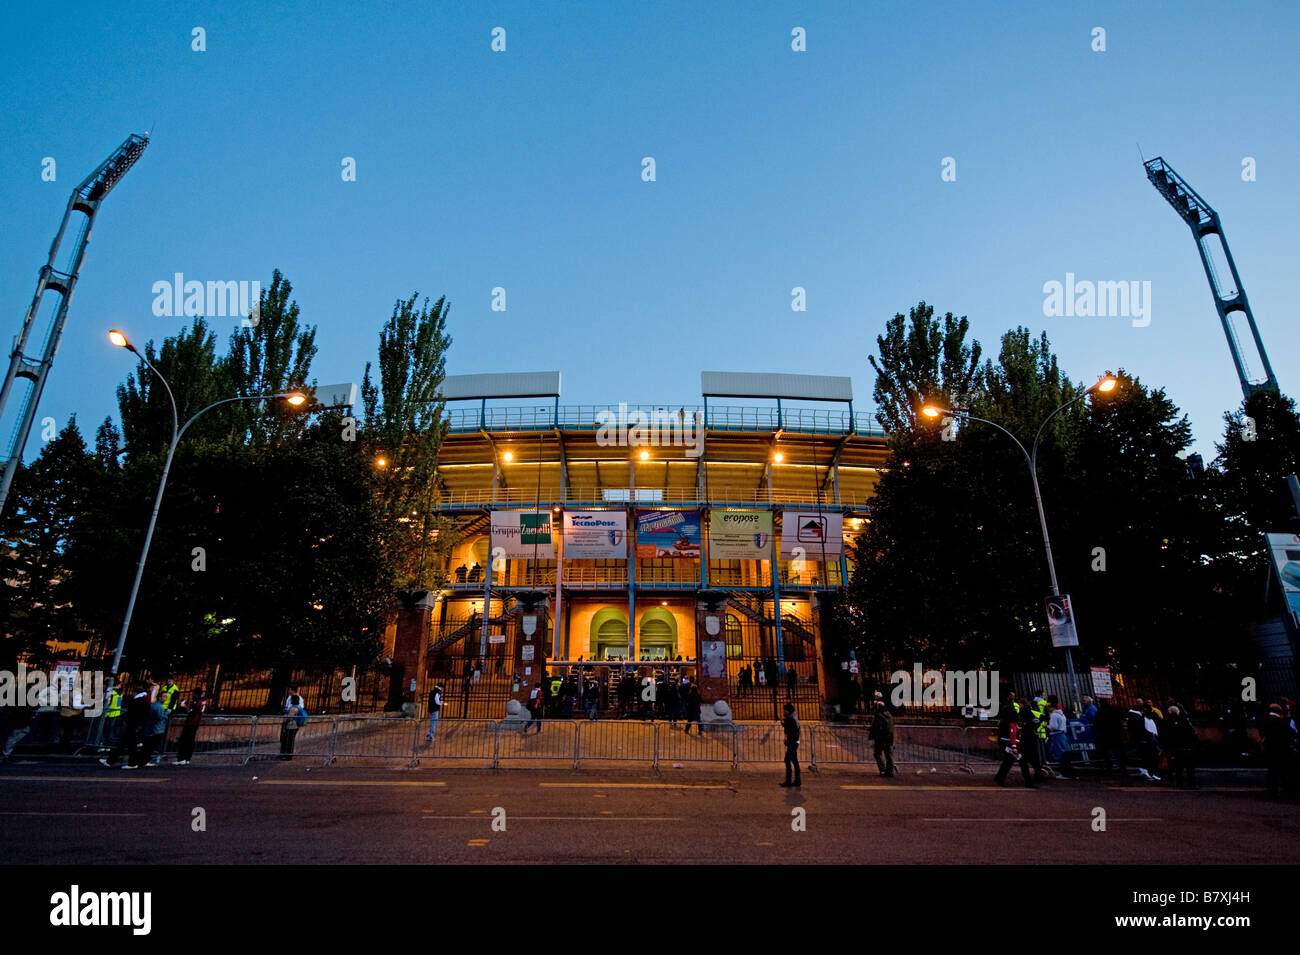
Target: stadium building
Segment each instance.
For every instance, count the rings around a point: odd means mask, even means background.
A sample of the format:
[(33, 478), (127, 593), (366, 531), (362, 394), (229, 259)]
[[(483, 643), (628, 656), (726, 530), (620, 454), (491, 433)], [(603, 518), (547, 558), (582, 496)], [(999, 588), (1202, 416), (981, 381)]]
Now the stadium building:
[(442, 385), (450, 431), (440, 451), (441, 511), (457, 530), (443, 590), (399, 609), (392, 656), (418, 701), (435, 682), (443, 686), (446, 715), (500, 718), (509, 699), (524, 700), (542, 678), (582, 673), (601, 687), (601, 716), (618, 709), (614, 688), (625, 674), (696, 678), (708, 703), (725, 697), (737, 718), (769, 718), (780, 701), (793, 700), (804, 718), (821, 718), (829, 684), (844, 661), (828, 661), (822, 647), (823, 600), (842, 586), (852, 569), (847, 546), (870, 518), (869, 503), (887, 454), (885, 438), (868, 413), (854, 411), (850, 378), (818, 376), (704, 372), (701, 399), (688, 405), (567, 406), (561, 403), (559, 372), (449, 376)]

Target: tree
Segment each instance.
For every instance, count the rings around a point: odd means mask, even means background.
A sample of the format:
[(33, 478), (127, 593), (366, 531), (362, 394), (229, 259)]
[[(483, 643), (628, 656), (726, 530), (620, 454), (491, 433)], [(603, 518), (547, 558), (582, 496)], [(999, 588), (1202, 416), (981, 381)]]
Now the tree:
[(887, 433), (902, 435), (915, 431), (918, 412), (927, 402), (942, 403), (949, 407), (963, 407), (975, 386), (981, 350), (978, 342), (965, 344), (970, 322), (965, 316), (958, 319), (948, 312), (943, 318), (942, 326), (935, 320), (933, 307), (922, 301), (910, 310), (907, 319), (899, 312), (886, 325), (885, 333), (876, 339), (881, 357), (870, 356), (868, 360), (877, 375), (874, 391), (878, 419)]
[(398, 591), (419, 592), (440, 588), (444, 571), (442, 555), (450, 545), (451, 523), (439, 518), (435, 507), (439, 491), (437, 470), (438, 454), (447, 429), (440, 389), (445, 376), (445, 358), (452, 339), (445, 333), (448, 310), (444, 296), (430, 307), (428, 298), (417, 308), (418, 291), (406, 300), (396, 300), (391, 315), (381, 331), (378, 356), (379, 385), (372, 383), (370, 362), (366, 365), (362, 386), (365, 444), (372, 457), (387, 462), (380, 470), (380, 505), (384, 519), (384, 542), (395, 573), (394, 585)]

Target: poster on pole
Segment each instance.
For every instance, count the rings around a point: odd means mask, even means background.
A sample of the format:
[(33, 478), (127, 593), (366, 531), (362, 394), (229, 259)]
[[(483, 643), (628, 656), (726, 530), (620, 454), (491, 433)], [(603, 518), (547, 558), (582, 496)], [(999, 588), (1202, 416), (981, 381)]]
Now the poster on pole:
[(563, 518), (563, 552), (565, 560), (576, 559), (590, 559), (623, 560), (627, 559), (627, 511), (619, 510), (565, 511)]
[(759, 510), (715, 510), (710, 513), (709, 550), (709, 559), (770, 560), (770, 551), (773, 527), (773, 515), (771, 511)]
[(843, 535), (842, 514), (838, 513), (807, 511), (783, 511), (782, 515), (781, 552), (782, 559), (799, 559), (816, 561), (838, 559), (841, 555)]
[(1283, 533), (1266, 533), (1268, 547), (1273, 559), (1276, 574), (1288, 607), (1295, 619), (1300, 622), (1300, 535)]
[(701, 512), (697, 510), (638, 510), (636, 520), (636, 555), (638, 559), (657, 558), (679, 558), (698, 559), (701, 554)]
[(491, 560), (499, 555), (508, 558), (523, 558), (554, 559), (555, 555), (552, 539), (551, 515), (549, 511), (493, 511), (491, 515)]
[(1061, 648), (1078, 646), (1077, 632), (1070, 597), (1066, 595), (1056, 595), (1046, 598), (1046, 607), (1052, 644), (1054, 648)]
[(1099, 699), (1110, 699), (1114, 697), (1111, 672), (1109, 667), (1091, 667), (1091, 673), (1093, 692), (1093, 696)]

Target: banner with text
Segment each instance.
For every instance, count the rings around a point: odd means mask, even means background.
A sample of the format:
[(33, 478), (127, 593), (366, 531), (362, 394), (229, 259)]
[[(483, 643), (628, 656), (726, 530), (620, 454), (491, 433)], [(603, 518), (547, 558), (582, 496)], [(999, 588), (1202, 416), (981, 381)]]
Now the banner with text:
[(842, 514), (810, 511), (783, 511), (782, 515), (781, 552), (782, 559), (799, 559), (813, 561), (830, 560), (838, 560), (841, 554), (843, 533)]
[(566, 511), (563, 516), (563, 555), (565, 560), (576, 559), (626, 559), (627, 515), (626, 510), (596, 510), (592, 511)]
[(771, 511), (759, 510), (714, 510), (710, 513), (709, 536), (709, 558), (717, 559), (769, 560), (773, 526), (773, 515)]
[(521, 558), (554, 559), (555, 555), (552, 539), (551, 515), (549, 511), (493, 511), (491, 515), (491, 560), (502, 555), (506, 558)]
[(697, 510), (638, 510), (637, 515), (636, 557), (641, 558), (699, 558), (701, 553), (701, 512)]

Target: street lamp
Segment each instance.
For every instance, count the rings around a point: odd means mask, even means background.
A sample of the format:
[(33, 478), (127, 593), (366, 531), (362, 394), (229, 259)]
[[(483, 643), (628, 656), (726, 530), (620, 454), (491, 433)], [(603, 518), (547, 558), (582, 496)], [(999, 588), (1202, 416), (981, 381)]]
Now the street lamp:
[[(295, 406), (303, 405), (307, 400), (307, 396), (299, 392), (227, 398), (212, 403), (201, 409), (181, 425), (174, 395), (167, 380), (149, 360), (135, 348), (123, 332), (114, 328), (107, 334), (112, 344), (126, 349), (137, 356), (161, 381), (168, 394), (172, 412), (172, 435), (136, 570), (107, 685), (108, 691), (114, 687), (151, 543), (152, 538), (175, 451), (180, 439), (191, 424), (207, 411), (217, 406), (234, 402), (280, 398)], [(103, 725), (102, 717), (95, 737), (98, 744)]]
[[(928, 405), (921, 409), (923, 415), (933, 419), (945, 414), (991, 425), (1007, 435), (1024, 454), (1029, 466), (1053, 596), (1059, 596), (1060, 592), (1037, 474), (1037, 453), (1044, 430), (1054, 416), (1094, 392), (1108, 393), (1114, 391), (1118, 385), (1118, 378), (1107, 375), (1069, 401), (1052, 411), (1040, 424), (1030, 451), (1008, 430), (995, 422), (959, 411)], [(1068, 676), (1072, 687), (1078, 695), (1078, 686), (1070, 647), (1065, 645), (1064, 650)]]

